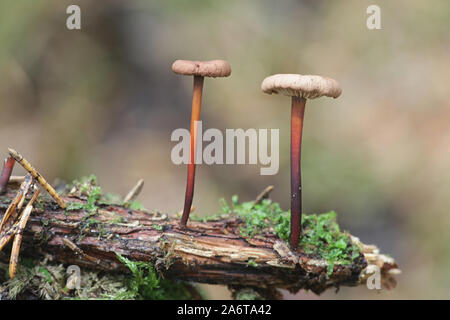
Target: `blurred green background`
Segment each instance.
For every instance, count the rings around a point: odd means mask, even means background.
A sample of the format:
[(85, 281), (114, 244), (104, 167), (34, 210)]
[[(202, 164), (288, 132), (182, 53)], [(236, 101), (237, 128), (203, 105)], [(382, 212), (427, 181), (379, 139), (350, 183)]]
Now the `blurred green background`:
[[(217, 199), (238, 194), (242, 200), (251, 200), (268, 184), (276, 185), (271, 197), (285, 208), (289, 208), (289, 101), (286, 97), (264, 95), (259, 88), (263, 78), (274, 73), (317, 74), (334, 78), (340, 82), (344, 92), (339, 99), (321, 99), (310, 101), (305, 114), (303, 161), (304, 211), (310, 213), (337, 210), (341, 226), (368, 243), (375, 243), (398, 260), (403, 273), (395, 290), (376, 293), (365, 288), (343, 288), (336, 294), (330, 291), (317, 298), (313, 293), (286, 294), (286, 298), (300, 299), (331, 298), (450, 298), (450, 103), (448, 86), (450, 82), (450, 3), (446, 0), (423, 1), (419, 0), (375, 1), (381, 7), (382, 30), (368, 30), (366, 8), (375, 2), (362, 0), (332, 1), (190, 1), (73, 1), (61, 0), (19, 1), (3, 0), (0, 4), (0, 154), (7, 155), (7, 147), (13, 147), (23, 154), (50, 180), (59, 177), (67, 181), (94, 172), (105, 191), (125, 195), (139, 178), (145, 178), (146, 185), (140, 197), (145, 207), (175, 213), (183, 208), (186, 167), (172, 165), (170, 135), (174, 129), (189, 126), (192, 79), (173, 74), (170, 67), (175, 59), (226, 59), (233, 69), (231, 78), (205, 80), (202, 116), (204, 128), (280, 128), (280, 172), (274, 176), (259, 176), (259, 166), (242, 165), (198, 166), (194, 203), (197, 213), (214, 213), (218, 211)], [(69, 31), (66, 27), (66, 7), (74, 3), (80, 5), (82, 30)], [(229, 298), (226, 288), (208, 286), (209, 298)]]

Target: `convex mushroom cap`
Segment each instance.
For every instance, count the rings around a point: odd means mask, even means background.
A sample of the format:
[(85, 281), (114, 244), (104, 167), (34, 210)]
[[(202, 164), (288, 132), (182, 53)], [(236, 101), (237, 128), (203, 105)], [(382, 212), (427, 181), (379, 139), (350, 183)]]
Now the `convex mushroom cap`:
[(201, 61), (180, 60), (176, 60), (172, 65), (172, 71), (178, 74), (187, 75), (201, 76), (206, 77), (228, 77), (231, 73), (231, 68), (228, 62), (223, 60)]
[(268, 94), (277, 93), (289, 96), (294, 96), (309, 99), (315, 99), (324, 96), (336, 98), (340, 96), (342, 91), (338, 82), (333, 79), (325, 77), (314, 75), (284, 74), (277, 74), (268, 77), (263, 80), (261, 87), (262, 91)]

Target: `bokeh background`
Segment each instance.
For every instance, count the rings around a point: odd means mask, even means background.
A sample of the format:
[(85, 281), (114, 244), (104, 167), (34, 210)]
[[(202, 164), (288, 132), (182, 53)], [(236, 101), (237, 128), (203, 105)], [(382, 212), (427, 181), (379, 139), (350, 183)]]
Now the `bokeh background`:
[[(432, 4), (421, 0), (373, 1), (358, 0), (336, 1), (244, 1), (156, 1), (77, 1), (57, 0), (24, 1), (2, 0), (0, 6), (0, 155), (6, 157), (9, 146), (19, 149), (50, 181), (58, 177), (68, 181), (95, 172), (103, 190), (124, 195), (141, 178), (145, 179), (145, 187), (140, 197), (145, 207), (174, 213), (182, 209), (185, 187), (186, 167), (172, 164), (170, 135), (174, 129), (189, 126), (192, 79), (173, 74), (169, 66), (176, 59), (224, 59), (230, 62), (233, 72), (229, 79), (206, 79), (202, 114), (203, 128), (280, 128), (280, 172), (274, 176), (259, 176), (259, 165), (203, 165), (198, 168), (194, 203), (198, 215), (218, 212), (218, 198), (239, 194), (242, 200), (251, 200), (268, 184), (276, 186), (271, 198), (289, 208), (289, 101), (286, 97), (264, 95), (259, 88), (262, 78), (275, 73), (319, 74), (337, 79), (344, 90), (340, 99), (318, 99), (308, 103), (305, 118), (303, 160), (304, 208), (307, 213), (337, 210), (342, 226), (368, 243), (375, 243), (398, 260), (403, 273), (395, 290), (376, 292), (364, 288), (342, 288), (337, 294), (331, 291), (318, 297), (311, 293), (285, 294), (289, 299), (346, 298), (392, 299), (401, 298), (450, 298), (450, 103), (448, 87), (450, 81), (450, 1), (434, 0)], [(80, 5), (82, 30), (69, 31), (66, 27), (66, 7), (71, 4)], [(372, 3), (381, 7), (382, 30), (368, 30), (366, 9)], [(207, 286), (209, 298), (229, 298), (226, 288)]]

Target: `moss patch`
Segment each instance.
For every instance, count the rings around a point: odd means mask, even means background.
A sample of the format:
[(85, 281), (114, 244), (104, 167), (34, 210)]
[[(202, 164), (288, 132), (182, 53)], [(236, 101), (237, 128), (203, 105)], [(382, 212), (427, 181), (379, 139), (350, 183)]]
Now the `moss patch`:
[(151, 265), (143, 262), (133, 262), (125, 258), (120, 257), (121, 261), (130, 269), (131, 274), (119, 274), (81, 269), (80, 278), (80, 289), (70, 289), (65, 285), (70, 279), (65, 265), (51, 263), (45, 259), (41, 260), (22, 259), (15, 278), (9, 280), (8, 271), (8, 265), (0, 262), (0, 296), (10, 299), (15, 299), (74, 300), (86, 300), (113, 299), (117, 300), (132, 299), (150, 299), (154, 300), (165, 299), (192, 299), (188, 286), (184, 283), (159, 278)]
[(78, 196), (78, 197), (86, 199), (86, 203), (74, 202), (69, 202), (66, 208), (66, 212), (77, 210), (83, 210), (92, 215), (96, 213), (98, 209), (97, 202), (101, 200), (102, 196), (101, 188), (97, 184), (97, 179), (94, 175), (90, 175), (92, 176), (82, 178), (78, 180), (74, 180), (71, 185), (68, 186), (69, 194)]
[(81, 178), (73, 181), (72, 184), (66, 186), (66, 193), (86, 200), (86, 203), (82, 203), (76, 201), (68, 203), (66, 210), (66, 214), (71, 211), (84, 210), (88, 214), (92, 215), (96, 213), (99, 206), (106, 205), (118, 205), (126, 207), (132, 210), (145, 210), (141, 202), (136, 200), (130, 203), (124, 203), (120, 195), (108, 193), (103, 193), (100, 187), (97, 183), (97, 179), (95, 175), (89, 175), (91, 176)]
[(245, 301), (254, 300), (263, 300), (257, 292), (250, 288), (246, 288), (244, 289), (238, 290), (234, 295), (234, 299), (237, 300), (247, 300)]
[(132, 261), (116, 253), (118, 259), (127, 266), (132, 273), (132, 277), (127, 282), (128, 291), (122, 293), (115, 297), (110, 297), (117, 299), (134, 299), (157, 300), (191, 299), (191, 295), (183, 284), (172, 280), (161, 279), (156, 272), (151, 264), (146, 262), (140, 262)]
[(145, 209), (141, 202), (137, 200), (136, 200), (132, 201), (132, 202), (128, 204), (129, 203), (125, 204), (132, 210), (145, 210)]
[[(337, 222), (337, 214), (333, 211), (321, 214), (302, 215), (302, 229), (301, 250), (312, 257), (318, 259), (322, 259), (328, 262), (328, 274), (332, 273), (335, 264), (350, 264), (360, 255), (360, 251), (357, 246), (352, 244), (348, 232), (342, 232)], [(285, 211), (280, 208), (279, 204), (268, 199), (264, 199), (261, 203), (255, 204), (253, 201), (240, 203), (237, 196), (233, 196), (232, 201), (230, 206), (225, 200), (220, 200), (222, 214), (228, 214), (237, 216), (243, 219), (244, 223), (240, 229), (241, 235), (245, 237), (252, 237), (257, 235), (274, 234), (283, 240), (288, 242), (290, 231), (290, 211)], [(214, 219), (221, 216), (220, 215), (204, 218), (206, 220)]]

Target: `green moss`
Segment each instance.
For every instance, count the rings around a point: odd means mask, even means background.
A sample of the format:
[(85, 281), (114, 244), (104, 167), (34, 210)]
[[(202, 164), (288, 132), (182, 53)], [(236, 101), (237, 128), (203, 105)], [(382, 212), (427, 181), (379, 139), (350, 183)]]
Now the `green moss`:
[(34, 207), (42, 211), (46, 210), (45, 209), (44, 202), (43, 204), (42, 200), (36, 200), (34, 203)]
[(44, 279), (49, 283), (51, 283), (53, 282), (53, 278), (52, 278), (51, 274), (47, 268), (43, 266), (41, 266), (40, 268), (39, 266), (38, 272), (43, 275)]
[[(359, 248), (351, 243), (348, 232), (341, 232), (336, 219), (337, 215), (334, 211), (321, 214), (302, 215), (302, 230), (301, 249), (306, 253), (317, 259), (322, 259), (328, 261), (328, 274), (332, 273), (335, 264), (351, 264), (360, 254)], [(261, 203), (255, 204), (253, 201), (240, 203), (237, 196), (233, 196), (232, 201), (232, 206), (228, 205), (225, 201), (221, 201), (222, 212), (226, 213), (230, 212), (245, 220), (240, 230), (241, 235), (245, 237), (251, 237), (270, 233), (275, 234), (283, 240), (288, 241), (290, 232), (290, 211), (284, 211), (280, 208), (279, 204), (268, 199), (264, 199)]]
[(66, 201), (66, 208), (64, 212), (64, 214), (67, 218), (68, 217), (70, 216), (72, 211), (77, 211), (81, 209), (82, 209), (82, 205), (78, 206), (74, 205), (77, 203), (73, 202)]
[(72, 183), (67, 185), (65, 190), (69, 193), (81, 195), (88, 195), (90, 190), (91, 186), (96, 186), (97, 184), (97, 179), (95, 175), (91, 175), (87, 177), (81, 177), (80, 179), (76, 179), (72, 181)]
[[(47, 260), (39, 261), (32, 260), (28, 258), (22, 258), (15, 277), (11, 279), (7, 276), (5, 276), (6, 281), (1, 284), (6, 291), (9, 299), (23, 298), (27, 298), (27, 295), (31, 293), (37, 298), (48, 299), (59, 298), (61, 297), (59, 289), (63, 283), (64, 277), (63, 268), (60, 266), (47, 264)], [(0, 263), (0, 268), (7, 272), (8, 268), (7, 264)]]
[(211, 221), (216, 221), (221, 219), (221, 214), (218, 214), (206, 216), (198, 216), (194, 214), (191, 214), (189, 218), (190, 220), (194, 221), (198, 221), (206, 223), (206, 222)]
[(114, 213), (113, 212), (113, 217), (110, 221), (111, 224), (124, 223), (125, 220), (123, 216), (117, 215)]
[(118, 259), (127, 266), (132, 273), (132, 277), (128, 280), (127, 285), (128, 290), (121, 293), (114, 297), (109, 298), (122, 299), (140, 299), (155, 300), (190, 299), (191, 296), (188, 290), (184, 287), (182, 283), (177, 283), (171, 280), (163, 279), (159, 277), (151, 264), (146, 262), (136, 261), (132, 261), (116, 253)]
[(145, 210), (141, 202), (137, 201), (134, 201), (130, 203), (124, 203), (119, 195), (108, 193), (103, 194), (101, 188), (97, 184), (97, 178), (93, 175), (75, 180), (67, 188), (70, 194), (75, 195), (81, 198), (86, 199), (86, 203), (76, 202), (76, 201), (68, 203), (65, 212), (83, 210), (89, 214), (93, 214), (97, 212), (98, 206), (105, 205), (117, 205), (126, 207), (135, 210)]
[(108, 205), (121, 205), (123, 204), (122, 197), (119, 195), (111, 193), (105, 193), (101, 196), (103, 197), (98, 201), (99, 204)]
[(153, 224), (152, 223), (152, 227), (157, 230), (159, 231), (163, 230), (163, 227), (161, 225)]
[(172, 281), (160, 278), (150, 264), (142, 262), (134, 262), (122, 257), (118, 257), (131, 271), (132, 275), (121, 273), (108, 273), (81, 268), (79, 289), (70, 289), (66, 287), (69, 277), (66, 266), (49, 262), (47, 259), (35, 260), (23, 257), (19, 265), (15, 278), (10, 279), (8, 273), (8, 264), (0, 261), (0, 282), (2, 287), (6, 292), (9, 299), (77, 300), (120, 299), (192, 299), (191, 295), (185, 283)]
[(233, 196), (232, 201), (232, 210), (230, 207), (224, 200), (221, 200), (221, 208), (223, 212), (230, 212), (242, 218), (245, 222), (245, 223), (240, 230), (241, 235), (251, 237), (266, 232), (274, 233), (284, 240), (288, 240), (290, 227), (290, 213), (282, 210), (278, 203), (273, 202), (269, 199), (264, 199), (261, 203), (257, 204), (253, 202), (247, 202), (239, 203), (239, 200), (237, 196)]
[(250, 288), (243, 288), (241, 289), (240, 289), (233, 294), (235, 300), (264, 300), (254, 289)]
[(90, 214), (95, 214), (98, 209), (97, 203), (102, 199), (102, 195), (101, 188), (97, 184), (97, 178), (93, 175), (87, 177), (83, 177), (78, 180), (74, 180), (69, 187), (70, 193), (75, 194), (81, 197), (86, 197), (86, 203), (74, 202), (69, 202), (66, 208), (66, 212), (77, 210), (83, 210)]
[(84, 208), (84, 204), (79, 202), (69, 202), (66, 207), (66, 212), (71, 211), (75, 211), (80, 210)]
[(98, 221), (97, 220), (93, 218), (90, 218), (86, 220), (86, 225), (88, 226), (92, 226), (100, 222)]
[(253, 267), (257, 267), (259, 265), (253, 260), (249, 260), (248, 263), (248, 265)]
[(144, 208), (141, 202), (136, 200), (128, 204), (128, 207), (132, 210), (144, 210)]

